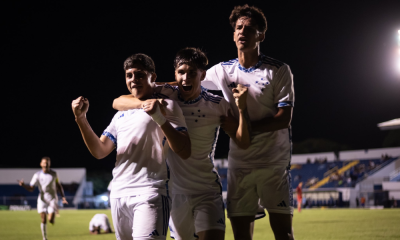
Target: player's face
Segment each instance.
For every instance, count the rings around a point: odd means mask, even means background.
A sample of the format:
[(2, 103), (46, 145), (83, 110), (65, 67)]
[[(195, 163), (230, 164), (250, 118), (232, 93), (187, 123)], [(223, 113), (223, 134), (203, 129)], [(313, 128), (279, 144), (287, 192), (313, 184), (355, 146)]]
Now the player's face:
[(247, 17), (242, 17), (237, 20), (234, 33), (234, 42), (235, 42), (238, 49), (239, 50), (244, 52), (249, 51), (251, 51), (257, 49), (260, 43), (264, 40), (265, 34), (257, 30), (257, 25), (253, 23), (252, 19)]
[(45, 169), (49, 169), (50, 167), (50, 161), (46, 160), (47, 159), (42, 159), (40, 163), (40, 166)]
[(155, 73), (153, 74), (149, 73), (145, 70), (144, 70), (140, 67), (135, 67), (131, 68), (130, 68), (125, 71), (125, 75), (127, 87), (128, 89), (134, 97), (141, 99), (145, 99), (151, 96), (153, 91), (153, 81), (154, 83), (156, 77)]
[(206, 71), (197, 68), (188, 64), (183, 64), (176, 68), (175, 71), (175, 78), (178, 84), (181, 96), (185, 101), (193, 100), (195, 99), (200, 95), (201, 91), (201, 82), (205, 77)]

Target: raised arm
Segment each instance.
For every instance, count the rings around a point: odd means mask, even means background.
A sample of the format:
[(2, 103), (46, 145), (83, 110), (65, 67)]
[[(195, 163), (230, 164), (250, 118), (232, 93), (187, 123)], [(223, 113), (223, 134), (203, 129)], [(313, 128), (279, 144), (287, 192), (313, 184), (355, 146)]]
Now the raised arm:
[(56, 181), (56, 185), (57, 189), (62, 197), (62, 203), (64, 204), (68, 204), (67, 200), (66, 200), (63, 188), (57, 177)]
[(173, 127), (170, 123), (164, 116), (161, 112), (160, 107), (160, 102), (155, 99), (151, 99), (145, 101), (142, 106), (145, 112), (147, 112), (152, 118), (161, 128), (167, 139), (172, 150), (183, 159), (189, 158), (191, 154), (191, 145), (190, 138), (187, 131), (179, 131)]
[(239, 147), (243, 149), (247, 149), (251, 143), (250, 132), (251, 134), (251, 126), (249, 116), (247, 110), (247, 104), (246, 102), (248, 90), (244, 85), (238, 84), (237, 88), (232, 89), (233, 95), (235, 99), (236, 106), (238, 107), (239, 115), (239, 122), (235, 119), (231, 111), (228, 112), (228, 116), (221, 116), (221, 126), (224, 130), (232, 139), (237, 145)]
[(97, 136), (93, 131), (91, 127), (86, 118), (86, 114), (89, 107), (89, 100), (82, 97), (78, 97), (78, 98), (72, 101), (72, 109), (75, 116), (75, 120), (77, 123), (81, 132), (84, 141), (91, 154), (97, 159), (101, 159), (107, 156), (115, 147), (114, 143), (107, 137), (103, 135), (99, 138)]

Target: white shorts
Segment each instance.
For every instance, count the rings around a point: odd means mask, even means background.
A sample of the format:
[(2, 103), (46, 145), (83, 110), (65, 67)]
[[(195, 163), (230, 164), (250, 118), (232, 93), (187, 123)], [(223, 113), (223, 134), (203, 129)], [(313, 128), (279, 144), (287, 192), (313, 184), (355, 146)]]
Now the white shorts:
[(169, 204), (168, 197), (155, 193), (129, 197), (115, 198), (111, 198), (111, 210), (116, 238), (119, 240), (146, 239), (166, 239), (168, 227), (169, 213)]
[(177, 240), (182, 240), (197, 239), (197, 233), (208, 230), (215, 229), (225, 231), (225, 212), (222, 195), (218, 193), (216, 194), (204, 194), (194, 195), (172, 194), (171, 197), (171, 216), (169, 225), (170, 229), (170, 236)]
[(51, 213), (57, 212), (58, 210), (57, 201), (58, 203), (57, 197), (47, 201), (43, 201), (39, 195), (37, 202), (37, 209), (38, 213), (42, 213), (42, 212), (50, 214)]
[(112, 228), (110, 226), (109, 220), (106, 214), (96, 214), (91, 220), (89, 224), (89, 231), (93, 231), (94, 227), (99, 227), (104, 231), (106, 231)]
[(260, 212), (260, 205), (264, 207), (267, 211), (272, 213), (293, 214), (293, 203), (291, 181), (290, 170), (287, 170), (285, 165), (277, 165), (266, 168), (250, 169), (228, 169), (228, 182), (227, 205), (228, 217), (241, 216), (257, 216)]

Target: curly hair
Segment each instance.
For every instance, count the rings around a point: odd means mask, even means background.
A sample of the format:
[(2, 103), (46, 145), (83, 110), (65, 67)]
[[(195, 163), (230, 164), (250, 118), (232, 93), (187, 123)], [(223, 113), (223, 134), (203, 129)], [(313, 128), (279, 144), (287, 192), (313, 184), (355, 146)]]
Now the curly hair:
[(45, 159), (46, 161), (50, 162), (51, 161), (50, 158), (51, 157), (45, 156), (44, 157), (43, 156), (41, 160)]
[(194, 65), (197, 68), (202, 70), (206, 70), (206, 66), (208, 65), (208, 59), (203, 51), (198, 48), (186, 47), (188, 48), (181, 49), (176, 55), (174, 62), (174, 67), (175, 69), (184, 64)]
[(124, 62), (124, 70), (135, 67), (133, 66), (135, 65), (139, 65), (143, 67), (146, 71), (152, 74), (153, 73), (155, 73), (155, 66), (154, 62), (151, 57), (145, 54), (139, 53), (137, 53), (127, 58)]
[(261, 9), (257, 8), (258, 7), (251, 6), (251, 7), (246, 4), (242, 6), (237, 6), (233, 9), (229, 18), (230, 23), (234, 30), (235, 30), (237, 20), (242, 17), (247, 17), (252, 19), (257, 26), (258, 30), (264, 34), (267, 29), (267, 21)]

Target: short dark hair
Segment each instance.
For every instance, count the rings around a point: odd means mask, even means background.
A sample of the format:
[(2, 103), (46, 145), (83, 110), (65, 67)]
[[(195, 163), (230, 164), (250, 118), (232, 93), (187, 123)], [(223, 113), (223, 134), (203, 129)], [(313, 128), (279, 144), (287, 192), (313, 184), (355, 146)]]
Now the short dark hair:
[(124, 62), (124, 70), (135, 67), (133, 66), (135, 65), (139, 65), (144, 68), (143, 69), (152, 74), (155, 73), (155, 66), (154, 62), (151, 57), (145, 54), (139, 53), (135, 54), (134, 54), (127, 58)]
[(43, 156), (41, 160), (45, 159), (46, 160), (50, 162), (51, 162), (50, 157), (46, 156), (44, 156), (44, 158)]
[(188, 48), (181, 49), (176, 55), (174, 62), (174, 67), (175, 69), (182, 65), (183, 64), (193, 65), (197, 68), (202, 70), (206, 70), (206, 66), (208, 65), (208, 59), (205, 53), (201, 50), (199, 48), (187, 47)]
[(242, 6), (237, 6), (233, 9), (229, 18), (230, 23), (234, 30), (235, 30), (237, 20), (242, 17), (247, 17), (252, 19), (257, 26), (259, 31), (264, 33), (267, 29), (267, 21), (261, 9), (257, 8), (258, 7), (251, 6), (251, 7), (246, 4)]

